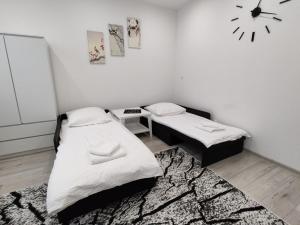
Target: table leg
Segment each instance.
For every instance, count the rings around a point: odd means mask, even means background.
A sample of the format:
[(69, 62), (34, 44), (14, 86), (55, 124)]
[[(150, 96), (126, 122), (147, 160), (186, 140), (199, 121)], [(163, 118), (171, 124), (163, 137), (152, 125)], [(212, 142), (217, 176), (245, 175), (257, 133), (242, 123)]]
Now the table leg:
[(152, 123), (151, 116), (148, 116), (148, 124), (150, 136), (152, 138), (153, 137), (152, 128)]

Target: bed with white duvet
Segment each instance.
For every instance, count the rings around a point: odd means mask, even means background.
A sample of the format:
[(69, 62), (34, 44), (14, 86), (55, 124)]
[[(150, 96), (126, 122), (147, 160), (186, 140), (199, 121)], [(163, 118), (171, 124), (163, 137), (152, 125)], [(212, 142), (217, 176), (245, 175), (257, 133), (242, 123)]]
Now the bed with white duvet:
[[(65, 209), (78, 201), (96, 193), (116, 187), (136, 180), (160, 176), (162, 175), (162, 171), (152, 152), (135, 136), (128, 130), (118, 122), (112, 120), (108, 122), (86, 126), (74, 127), (70, 127), (68, 121), (63, 121), (60, 134), (60, 142), (57, 154), (48, 184), (47, 201), (47, 209), (49, 214), (57, 213)], [(89, 160), (86, 143), (87, 137), (93, 137), (97, 138), (97, 136), (113, 140), (117, 140), (124, 152), (126, 152), (126, 156), (103, 163), (92, 165)]]
[[(250, 137), (250, 135), (245, 131), (239, 128), (234, 127), (221, 124), (193, 114), (191, 113), (185, 112), (177, 115), (165, 116), (158, 116), (154, 114), (151, 115), (152, 120), (158, 123), (162, 124), (180, 132), (203, 143), (207, 149), (214, 145), (229, 141), (233, 141), (241, 138), (242, 137)], [(205, 130), (205, 127), (210, 128), (215, 128), (211, 130)]]
[[(244, 148), (244, 143), (247, 137), (250, 137), (246, 131), (238, 128), (221, 124), (211, 120), (211, 113), (200, 110), (182, 106), (172, 103), (162, 102), (147, 106), (142, 107), (151, 112), (153, 134), (169, 145), (179, 145), (195, 153), (201, 161), (201, 166), (206, 167), (214, 163), (242, 152)], [(147, 127), (147, 121), (141, 118), (141, 123)]]
[[(158, 103), (145, 107), (145, 109), (151, 112), (151, 117), (154, 122), (161, 124), (179, 132), (200, 142), (207, 148), (209, 148), (214, 145), (215, 145), (229, 141), (233, 141), (239, 139), (243, 137), (250, 137), (248, 133), (241, 129), (234, 127), (221, 124), (201, 116), (202, 114), (208, 116), (210, 119), (210, 114), (193, 109), (180, 106), (173, 103)], [(187, 112), (189, 111), (194, 112), (194, 113)]]

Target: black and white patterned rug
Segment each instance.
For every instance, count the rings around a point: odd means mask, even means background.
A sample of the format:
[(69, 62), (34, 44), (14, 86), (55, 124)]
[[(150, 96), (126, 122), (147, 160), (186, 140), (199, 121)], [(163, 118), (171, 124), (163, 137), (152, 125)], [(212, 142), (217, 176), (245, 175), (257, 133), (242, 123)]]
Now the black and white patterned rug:
[[(160, 224), (183, 224), (190, 225), (194, 224), (205, 225), (211, 224), (224, 225), (233, 224), (244, 225), (281, 225), (285, 223), (271, 212), (248, 197), (236, 188), (210, 170), (205, 168), (201, 168), (200, 162), (194, 159), (191, 155), (180, 149), (174, 149), (155, 155), (164, 171), (164, 176), (157, 179), (157, 184), (152, 188), (112, 203), (107, 207), (98, 209), (92, 212), (73, 220), (70, 224), (100, 224), (106, 225), (145, 224), (149, 225)], [(0, 224), (20, 224), (24, 225), (49, 224), (60, 224), (55, 216), (51, 217), (47, 215), (45, 204), (47, 185), (45, 184), (37, 187), (27, 188), (21, 191), (12, 192), (6, 195), (0, 196)]]

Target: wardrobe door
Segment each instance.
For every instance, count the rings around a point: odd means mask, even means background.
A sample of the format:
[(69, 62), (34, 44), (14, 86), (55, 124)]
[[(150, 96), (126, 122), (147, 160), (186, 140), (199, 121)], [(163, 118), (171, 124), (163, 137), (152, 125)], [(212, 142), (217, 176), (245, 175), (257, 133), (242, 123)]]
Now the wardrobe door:
[(4, 35), (8, 56), (10, 63), (12, 75), (14, 82), (21, 119), (22, 123), (29, 123), (56, 120), (56, 102), (54, 89), (47, 43), (43, 38), (32, 37), (14, 36)]
[(4, 126), (15, 125), (20, 124), (20, 120), (16, 98), (14, 90), (14, 88), (11, 75), (8, 61), (6, 51), (3, 35), (0, 35), (0, 88), (1, 92), (0, 99), (0, 126)]

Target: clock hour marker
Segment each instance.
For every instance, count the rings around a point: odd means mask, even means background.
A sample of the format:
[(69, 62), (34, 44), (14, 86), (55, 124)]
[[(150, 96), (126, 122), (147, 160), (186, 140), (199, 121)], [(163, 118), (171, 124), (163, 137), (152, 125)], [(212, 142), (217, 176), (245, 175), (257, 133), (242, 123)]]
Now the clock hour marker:
[(278, 21), (282, 21), (282, 19), (275, 17), (273, 17), (273, 19)]
[(254, 42), (255, 36), (255, 32), (252, 32), (252, 36), (251, 41)]
[(238, 27), (233, 31), (233, 35), (234, 34), (238, 31), (240, 27)]
[(237, 8), (242, 8), (244, 7), (240, 5), (236, 5)]
[(241, 40), (244, 35), (245, 32), (244, 32), (240, 35), (239, 40)]
[(282, 1), (278, 4), (283, 4), (292, 0), (283, 0), (285, 1)]
[(238, 17), (236, 18), (231, 19), (231, 21), (235, 21), (239, 19)]
[(265, 27), (268, 33), (270, 34), (270, 30), (267, 25)]

